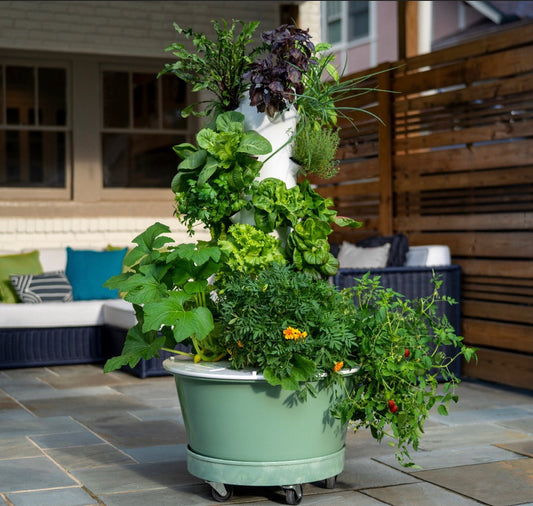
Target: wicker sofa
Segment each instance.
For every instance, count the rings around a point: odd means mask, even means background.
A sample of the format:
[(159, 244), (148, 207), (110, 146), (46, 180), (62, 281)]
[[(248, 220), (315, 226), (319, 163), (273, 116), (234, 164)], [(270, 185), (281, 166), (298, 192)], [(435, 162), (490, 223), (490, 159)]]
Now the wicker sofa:
[[(36, 303), (0, 303), (0, 368), (32, 367), (84, 363), (100, 363), (120, 352), (128, 330), (136, 323), (135, 315), (131, 304), (119, 298), (104, 298), (100, 299), (59, 301)], [(64, 272), (66, 268), (67, 252), (66, 248), (45, 248), (38, 251), (43, 272)], [(131, 373), (141, 377), (162, 375), (166, 373), (161, 365), (163, 358), (141, 361), (134, 369), (126, 368)]]
[[(12, 304), (0, 303), (0, 368), (30, 367), (85, 363), (99, 363), (120, 353), (128, 330), (137, 323), (132, 305), (119, 298), (106, 299), (76, 300), (65, 302), (45, 302), (38, 304)], [(331, 281), (339, 288), (353, 286), (362, 275), (367, 272), (380, 277), (382, 285), (393, 289), (409, 298), (414, 298), (429, 295), (432, 289), (431, 279), (436, 274), (442, 278), (442, 293), (460, 301), (460, 266), (450, 265), (449, 250), (441, 246), (408, 248), (404, 265), (398, 266), (359, 268), (341, 267)], [(39, 250), (40, 262), (44, 272), (65, 270), (67, 259), (65, 247)], [(143, 360), (133, 369), (124, 369), (141, 378), (166, 374), (161, 362), (170, 355), (165, 352), (159, 359)], [(457, 332), (461, 332), (460, 305), (438, 307), (438, 311), (446, 316)], [(458, 375), (460, 371), (460, 363), (456, 363), (453, 371)], [(370, 247), (365, 253), (372, 255), (373, 251)], [(446, 349), (446, 353), (451, 354), (454, 350)]]

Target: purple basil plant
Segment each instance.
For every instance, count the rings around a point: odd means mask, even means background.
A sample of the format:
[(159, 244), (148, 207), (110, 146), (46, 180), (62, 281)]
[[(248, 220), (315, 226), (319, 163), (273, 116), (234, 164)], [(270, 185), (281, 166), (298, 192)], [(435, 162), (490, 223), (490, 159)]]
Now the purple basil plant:
[(251, 64), (249, 70), (243, 74), (243, 78), (247, 79), (252, 83), (249, 89), (250, 105), (257, 107), (258, 112), (264, 112), (270, 117), (289, 108), (297, 96), (303, 92), (302, 74), (308, 70), (310, 65), (316, 63), (311, 57), (314, 49), (308, 30), (303, 30), (292, 25), (284, 24), (271, 31), (264, 32), (262, 35), (264, 51), (269, 51), (266, 56)]

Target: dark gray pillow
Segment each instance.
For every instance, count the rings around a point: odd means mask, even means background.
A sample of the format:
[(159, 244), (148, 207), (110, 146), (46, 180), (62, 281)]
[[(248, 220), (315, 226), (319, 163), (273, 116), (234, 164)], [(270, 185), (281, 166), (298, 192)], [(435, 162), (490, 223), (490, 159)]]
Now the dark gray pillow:
[(64, 271), (54, 271), (41, 274), (11, 275), (10, 278), (12, 284), (20, 299), (25, 303), (37, 303), (59, 301), (63, 302), (72, 301), (72, 287)]
[(392, 267), (403, 266), (406, 261), (406, 255), (409, 249), (408, 238), (403, 234), (397, 234), (389, 236), (375, 236), (366, 238), (357, 242), (355, 246), (364, 247), (376, 247), (381, 246), (386, 243), (391, 243), (387, 267)]

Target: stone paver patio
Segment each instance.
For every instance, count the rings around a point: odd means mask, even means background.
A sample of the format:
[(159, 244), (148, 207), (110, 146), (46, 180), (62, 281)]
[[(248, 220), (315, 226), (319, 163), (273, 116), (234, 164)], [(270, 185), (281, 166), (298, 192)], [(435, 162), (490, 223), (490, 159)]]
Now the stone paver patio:
[[(104, 375), (99, 365), (0, 370), (0, 504), (20, 506), (83, 506), (87, 505), (128, 506), (205, 505), (218, 504), (212, 499), (209, 486), (186, 471), (186, 438), (173, 379), (169, 377), (140, 379), (119, 371)], [(398, 465), (389, 445), (376, 443), (366, 431), (348, 432), (345, 468), (334, 489), (326, 489), (317, 484), (305, 484), (302, 504), (347, 505), (465, 506), (478, 504), (499, 505), (533, 505), (533, 393), (477, 382), (464, 381), (459, 388), (460, 400), (448, 417), (431, 416), (419, 452), (412, 455), (421, 469), (403, 468)], [(280, 488), (236, 487), (234, 497), (225, 504), (285, 504), (285, 495)]]

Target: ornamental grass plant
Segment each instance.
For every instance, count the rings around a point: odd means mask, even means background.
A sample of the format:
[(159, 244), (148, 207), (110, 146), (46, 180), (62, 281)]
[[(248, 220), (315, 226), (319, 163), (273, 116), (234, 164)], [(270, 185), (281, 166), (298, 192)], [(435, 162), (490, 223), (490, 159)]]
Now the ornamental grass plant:
[[(182, 160), (171, 186), (176, 197), (176, 217), (193, 234), (198, 223), (210, 231), (211, 240), (176, 244), (167, 226), (157, 222), (133, 240), (136, 245), (125, 258), (126, 271), (105, 283), (110, 288), (118, 288), (124, 299), (133, 304), (138, 322), (128, 333), (122, 353), (105, 364), (106, 373), (126, 365), (133, 367), (141, 360), (159, 356), (161, 349), (184, 355), (195, 362), (226, 359), (234, 369), (254, 368), (271, 384), (295, 392), (302, 403), (313, 392), (316, 380), (343, 385), (345, 396), (332, 403), (331, 412), (344, 423), (352, 422), (355, 427), (368, 427), (379, 442), (387, 435), (396, 441), (398, 459), (410, 466), (410, 448), (417, 450), (425, 421), (434, 405), (445, 416), (450, 402), (456, 401), (455, 387), (459, 381), (449, 369), (453, 360), (472, 359), (475, 351), (466, 347), (445, 318), (437, 316), (436, 305), (455, 303), (439, 294), (440, 281), (436, 278), (431, 296), (411, 301), (380, 285), (378, 278), (363, 277), (354, 288), (339, 291), (328, 279), (338, 270), (338, 261), (330, 252), (328, 237), (334, 226), (359, 227), (360, 222), (336, 215), (332, 200), (317, 194), (305, 178), (290, 188), (275, 176), (260, 180), (262, 164), (256, 157), (271, 152), (271, 144), (258, 132), (246, 130), (243, 114), (230, 110), (234, 102), (212, 90), (215, 97), (208, 110), (212, 120), (196, 135), (196, 143), (175, 145), (174, 150)], [(259, 105), (257, 114), (276, 114), (275, 109), (297, 107), (301, 116), (313, 125), (298, 98), (312, 96), (305, 83), (315, 82), (320, 68), (327, 69), (333, 59), (316, 58), (316, 50), (306, 32), (286, 24), (263, 35), (263, 45), (246, 53), (243, 67), (232, 58), (250, 44), (256, 24), (225, 23), (215, 25), (218, 41), (208, 41), (203, 35), (179, 29), (178, 33), (193, 36), (198, 50), (189, 53), (182, 45), (172, 45), (177, 62), (164, 68), (198, 88), (216, 47), (226, 63), (222, 72), (240, 72), (237, 87), (239, 95), (247, 88), (253, 104)], [(319, 128), (333, 125), (336, 112), (334, 99), (322, 125), (317, 117)], [(345, 382), (342, 369), (359, 367), (355, 382)], [(455, 347), (457, 356), (449, 357), (439, 351), (443, 345)], [(225, 82), (213, 67), (207, 83)], [(353, 88), (343, 86), (341, 95), (364, 92), (353, 83)], [(177, 343), (190, 344), (190, 353), (175, 350)], [(240, 211), (246, 210), (251, 222), (239, 222)], [(194, 73), (186, 74), (187, 62), (195, 62)], [(259, 75), (267, 69), (271, 80), (262, 82)], [(241, 35), (235, 32), (236, 25), (243, 26)]]

